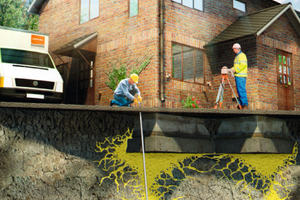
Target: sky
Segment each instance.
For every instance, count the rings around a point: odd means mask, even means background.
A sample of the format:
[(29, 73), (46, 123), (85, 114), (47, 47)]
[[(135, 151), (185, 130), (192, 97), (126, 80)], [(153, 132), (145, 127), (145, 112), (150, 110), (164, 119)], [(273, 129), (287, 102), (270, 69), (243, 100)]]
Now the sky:
[(274, 0), (276, 1), (283, 4), (286, 3), (291, 2), (294, 9), (298, 11), (300, 11), (300, 0)]

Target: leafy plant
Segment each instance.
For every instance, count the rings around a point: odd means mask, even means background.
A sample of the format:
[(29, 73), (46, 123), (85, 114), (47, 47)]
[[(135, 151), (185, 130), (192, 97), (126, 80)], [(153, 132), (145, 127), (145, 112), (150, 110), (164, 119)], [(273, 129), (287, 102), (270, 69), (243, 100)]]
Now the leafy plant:
[(38, 31), (38, 26), (39, 16), (28, 13), (27, 11), (30, 5), (33, 1), (34, 0), (26, 0), (28, 1), (20, 0), (0, 0), (0, 26), (4, 26), (22, 29)]
[(189, 95), (186, 99), (181, 101), (183, 109), (184, 108), (198, 108), (201, 107), (197, 104), (200, 104), (200, 101), (196, 101), (195, 98)]
[[(130, 64), (125, 64), (120, 60), (122, 59), (118, 59), (117, 62), (110, 62), (110, 63), (112, 66), (112, 68), (110, 72), (105, 74), (108, 76), (109, 79), (110, 80), (105, 82), (108, 87), (112, 90), (114, 91), (116, 88), (119, 82), (124, 79), (129, 77), (130, 75), (134, 73), (138, 75), (140, 74), (142, 70), (146, 68), (150, 62), (150, 60), (152, 56), (147, 56), (145, 60), (141, 62), (137, 60), (135, 66), (133, 67), (132, 68), (129, 74), (128, 74), (127, 71), (129, 67), (130, 69)], [(119, 66), (119, 67), (116, 66), (120, 65)], [(127, 76), (126, 76), (127, 74), (129, 75)]]

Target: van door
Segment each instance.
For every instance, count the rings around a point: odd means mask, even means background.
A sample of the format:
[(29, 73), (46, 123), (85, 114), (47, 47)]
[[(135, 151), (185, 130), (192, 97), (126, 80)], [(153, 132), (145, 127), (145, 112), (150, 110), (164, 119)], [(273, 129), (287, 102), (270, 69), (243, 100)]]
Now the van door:
[(293, 79), (293, 75), (292, 54), (289, 53), (284, 51), (278, 50), (277, 51), (277, 57), (276, 61), (277, 65), (277, 72), (278, 100), (278, 110), (294, 110), (294, 98)]

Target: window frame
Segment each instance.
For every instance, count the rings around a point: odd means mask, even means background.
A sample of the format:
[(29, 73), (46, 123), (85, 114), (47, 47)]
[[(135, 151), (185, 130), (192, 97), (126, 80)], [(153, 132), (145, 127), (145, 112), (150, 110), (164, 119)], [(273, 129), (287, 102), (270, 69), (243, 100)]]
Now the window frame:
[[(233, 9), (246, 13), (247, 13), (247, 1), (243, 0), (233, 0), (232, 3), (232, 5)], [(245, 11), (239, 9), (235, 7), (234, 6), (234, 2), (236, 1), (242, 3), (245, 5)]]
[[(178, 43), (176, 42), (172, 42), (171, 45), (171, 58), (172, 56), (171, 65), (172, 66), (171, 71), (172, 75), (171, 76), (172, 79), (188, 83), (194, 84), (205, 85), (206, 78), (205, 73), (206, 70), (205, 69), (206, 57), (205, 50), (200, 48), (198, 48), (191, 46), (183, 44)], [(189, 81), (185, 81), (184, 78), (184, 69), (183, 62), (184, 64), (183, 55), (183, 46), (184, 46), (188, 47), (193, 48), (193, 72), (194, 78), (193, 82)], [(181, 47), (181, 67), (182, 65), (181, 74), (181, 79), (175, 78), (174, 79), (173, 62), (174, 62), (173, 57), (173, 45), (180, 45)], [(196, 82), (195, 71), (196, 73), (195, 62), (195, 50), (201, 51), (203, 54), (203, 81), (202, 83)]]
[(88, 16), (88, 20), (83, 22), (81, 22), (82, 8), (82, 3), (80, 3), (84, 0), (80, 0), (79, 3), (80, 7), (79, 20), (79, 24), (83, 24), (99, 17), (100, 17), (100, 0), (98, 0), (98, 7), (99, 5), (98, 12), (98, 16), (94, 17), (95, 18), (90, 18), (91, 14), (91, 1), (93, 0), (88, 0), (89, 2)]
[(202, 2), (202, 10), (198, 9), (194, 7), (195, 3), (194, 4), (195, 0), (191, 0), (193, 1), (193, 8), (189, 7), (190, 6), (183, 5), (183, 0), (179, 0), (182, 2), (180, 3), (176, 1), (172, 0), (172, 2), (176, 3), (189, 8), (194, 9), (198, 11), (204, 12), (205, 2), (205, 0), (201, 0)]

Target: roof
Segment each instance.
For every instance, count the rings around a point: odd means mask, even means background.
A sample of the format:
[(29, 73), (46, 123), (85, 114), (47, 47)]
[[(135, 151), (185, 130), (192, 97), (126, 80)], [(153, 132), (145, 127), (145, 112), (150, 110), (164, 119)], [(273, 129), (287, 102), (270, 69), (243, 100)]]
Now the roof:
[(62, 46), (58, 49), (52, 52), (55, 53), (53, 54), (68, 56), (73, 57), (75, 56), (73, 50), (74, 50), (87, 43), (91, 40), (96, 37), (98, 33), (97, 32), (93, 32), (95, 33), (88, 34), (84, 36), (79, 37), (66, 44)]
[(258, 36), (262, 33), (280, 17), (285, 13), (289, 19), (299, 35), (300, 35), (300, 20), (298, 16), (292, 6), (290, 2), (286, 4), (283, 4), (270, 7), (248, 15), (242, 16), (235, 21), (222, 32), (210, 41), (206, 46), (208, 46), (220, 43), (232, 41), (243, 38), (251, 36)]

